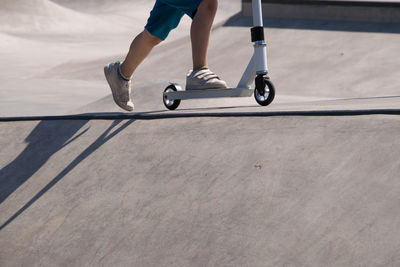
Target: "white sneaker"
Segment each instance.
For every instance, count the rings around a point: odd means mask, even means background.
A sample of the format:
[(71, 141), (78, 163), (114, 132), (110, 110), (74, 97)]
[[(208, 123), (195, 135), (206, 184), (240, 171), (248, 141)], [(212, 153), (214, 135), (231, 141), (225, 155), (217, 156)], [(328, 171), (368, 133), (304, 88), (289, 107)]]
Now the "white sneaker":
[(226, 82), (222, 80), (215, 74), (207, 68), (205, 68), (198, 70), (189, 72), (187, 76), (186, 83), (186, 90), (195, 90), (214, 89), (227, 88), (227, 86)]
[(131, 80), (127, 81), (122, 78), (119, 73), (120, 62), (116, 62), (104, 67), (104, 71), (106, 79), (109, 85), (112, 92), (113, 98), (116, 104), (123, 109), (127, 111), (133, 111), (134, 105), (130, 97), (131, 91)]

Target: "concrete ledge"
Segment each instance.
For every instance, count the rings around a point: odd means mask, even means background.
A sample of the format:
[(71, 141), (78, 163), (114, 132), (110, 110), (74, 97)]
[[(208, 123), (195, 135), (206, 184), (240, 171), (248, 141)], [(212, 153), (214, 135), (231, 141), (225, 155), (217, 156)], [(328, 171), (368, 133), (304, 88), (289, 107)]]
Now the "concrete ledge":
[[(329, 1), (317, 0), (313, 1), (301, 0), (262, 0), (264, 18), (282, 18), (305, 19), (322, 19), (344, 21), (360, 21), (371, 22), (394, 23), (400, 23), (400, 2), (396, 1)], [(252, 16), (251, 0), (242, 0), (242, 12), (244, 16)]]

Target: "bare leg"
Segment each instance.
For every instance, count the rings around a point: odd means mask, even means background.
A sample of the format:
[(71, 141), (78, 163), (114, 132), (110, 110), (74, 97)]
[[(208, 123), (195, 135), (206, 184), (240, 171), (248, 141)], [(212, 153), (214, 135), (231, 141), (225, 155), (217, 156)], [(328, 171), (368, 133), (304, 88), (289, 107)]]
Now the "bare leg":
[(193, 70), (197, 70), (208, 66), (207, 62), (207, 58), (209, 42), (211, 30), (215, 15), (217, 11), (218, 4), (218, 0), (203, 0), (199, 6), (196, 14), (193, 20), (191, 27), (192, 56), (193, 58)]
[(162, 41), (160, 38), (151, 35), (146, 29), (136, 37), (131, 44), (130, 49), (124, 61), (121, 66), (121, 70), (123, 75), (128, 78), (131, 77), (136, 69), (149, 54), (154, 47)]

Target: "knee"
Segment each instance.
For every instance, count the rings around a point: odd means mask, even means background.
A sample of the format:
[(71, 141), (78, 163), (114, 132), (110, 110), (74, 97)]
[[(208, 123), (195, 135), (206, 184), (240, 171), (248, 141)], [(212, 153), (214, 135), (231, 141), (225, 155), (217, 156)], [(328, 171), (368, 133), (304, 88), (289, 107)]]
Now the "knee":
[(204, 8), (210, 13), (215, 14), (217, 12), (218, 6), (218, 0), (203, 0), (201, 4), (203, 7)]
[(149, 43), (153, 46), (155, 46), (161, 43), (163, 40), (153, 35), (146, 29), (142, 32), (142, 33), (147, 41)]

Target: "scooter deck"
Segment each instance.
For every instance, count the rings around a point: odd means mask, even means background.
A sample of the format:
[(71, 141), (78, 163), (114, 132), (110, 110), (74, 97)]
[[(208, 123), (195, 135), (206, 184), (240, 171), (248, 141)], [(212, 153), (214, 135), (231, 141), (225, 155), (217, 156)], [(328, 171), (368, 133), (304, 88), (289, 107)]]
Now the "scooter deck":
[(217, 89), (197, 90), (190, 90), (170, 92), (164, 93), (168, 100), (182, 100), (191, 99), (212, 98), (216, 98), (239, 97), (248, 97), (252, 95), (254, 90), (246, 88), (225, 88), (221, 89)]

